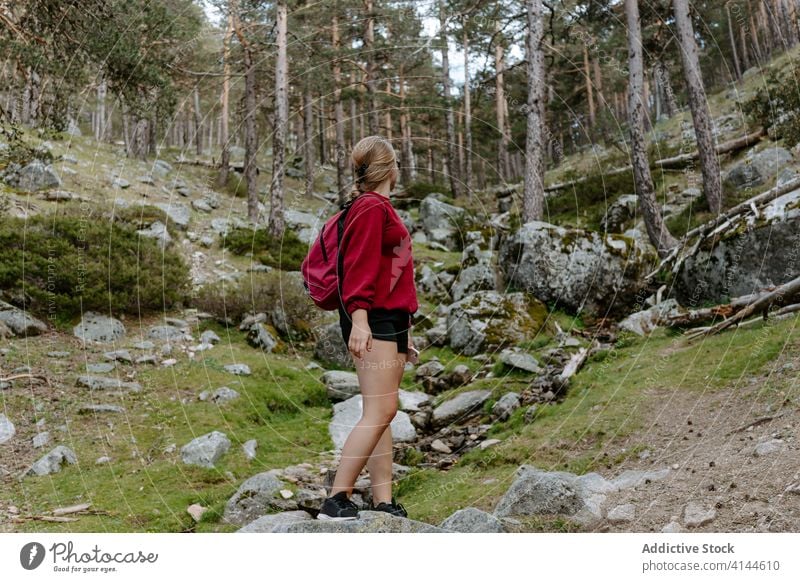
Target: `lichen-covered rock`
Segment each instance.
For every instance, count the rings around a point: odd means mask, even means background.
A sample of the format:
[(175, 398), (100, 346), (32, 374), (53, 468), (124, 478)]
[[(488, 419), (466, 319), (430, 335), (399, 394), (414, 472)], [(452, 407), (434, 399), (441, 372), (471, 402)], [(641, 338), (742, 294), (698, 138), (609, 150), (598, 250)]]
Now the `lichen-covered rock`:
[(215, 464), (229, 449), (231, 445), (230, 441), (224, 433), (217, 431), (213, 431), (204, 435), (194, 439), (182, 447), (181, 454), (182, 461), (186, 464), (195, 465), (208, 468), (213, 468)]
[(647, 336), (671, 316), (676, 316), (686, 312), (684, 308), (680, 306), (674, 298), (670, 298), (648, 308), (635, 312), (628, 316), (618, 324), (621, 329), (625, 329), (641, 336)]
[(61, 468), (64, 463), (73, 464), (77, 464), (77, 458), (73, 450), (65, 446), (61, 445), (53, 449), (34, 463), (27, 471), (25, 475), (36, 475), (40, 476), (47, 475), (57, 472), (60, 472)]
[(332, 370), (324, 373), (321, 379), (326, 387), (328, 396), (331, 401), (338, 401), (345, 400), (360, 393), (360, 387), (357, 374), (353, 372), (336, 370)]
[(496, 260), (494, 251), (482, 248), (484, 242), (479, 231), (467, 232), (467, 238), (470, 242), (462, 252), (461, 267), (451, 288), (452, 300), (457, 301), (474, 292), (484, 290), (494, 290), (496, 285), (494, 264)]
[(683, 261), (677, 273), (674, 288), (675, 297), (681, 305), (688, 307), (709, 301), (718, 303), (765, 288), (782, 284), (800, 276), (800, 264), (795, 255), (787, 250), (797, 248), (800, 229), (800, 188), (775, 199), (763, 208), (757, 219), (751, 212), (736, 226), (720, 234), (717, 239), (704, 241), (695, 254)]
[(4, 324), (7, 328), (17, 336), (24, 337), (38, 335), (47, 331), (47, 325), (38, 319), (30, 315), (25, 311), (5, 302), (0, 301), (0, 323)]
[(7, 171), (5, 177), (5, 182), (21, 191), (29, 192), (33, 192), (44, 189), (61, 186), (61, 180), (50, 165), (46, 164), (40, 160), (33, 160), (25, 166), (14, 171)]
[(316, 331), (317, 339), (314, 351), (314, 357), (322, 361), (331, 363), (343, 367), (353, 367), (353, 361), (349, 351), (343, 339), (340, 324), (336, 322), (322, 326)]
[(227, 502), (223, 516), (223, 521), (237, 525), (244, 525), (262, 516), (273, 508), (279, 492), (286, 485), (276, 476), (277, 470), (271, 470), (253, 476), (244, 481), (237, 491)]
[(501, 244), (499, 264), (504, 267), (507, 283), (527, 291), (542, 301), (555, 304), (574, 313), (584, 313), (591, 317), (600, 317), (624, 313), (646, 284), (644, 278), (659, 262), (653, 247), (643, 247), (627, 236), (618, 234), (566, 228), (539, 221), (532, 221), (524, 224)]
[(725, 175), (725, 182), (737, 189), (742, 190), (764, 184), (777, 176), (781, 170), (792, 162), (792, 154), (783, 147), (769, 147), (757, 152), (751, 151), (746, 159), (736, 165)]
[(126, 334), (126, 329), (123, 323), (119, 320), (96, 312), (89, 311), (84, 313), (80, 322), (73, 329), (73, 335), (85, 342), (113, 343), (123, 338)]
[(447, 317), (447, 328), (450, 346), (464, 355), (471, 356), (490, 349), (498, 348), (535, 337), (547, 318), (547, 307), (536, 299), (523, 292), (502, 294), (495, 291), (477, 291), (450, 305)]
[(488, 399), (491, 394), (491, 390), (474, 390), (460, 393), (454, 397), (444, 402), (435, 408), (431, 419), (433, 427), (436, 428), (455, 422), (462, 422), (468, 418), (481, 412), (483, 403)]
[(494, 515), (473, 507), (466, 507), (458, 510), (440, 523), (438, 527), (451, 531), (466, 533), (502, 533), (506, 531), (501, 521)]
[(297, 511), (274, 515), (264, 516), (240, 529), (237, 533), (393, 533), (443, 533), (447, 531), (438, 527), (422, 522), (393, 515), (383, 511), (361, 510), (357, 519), (338, 521), (310, 519)]

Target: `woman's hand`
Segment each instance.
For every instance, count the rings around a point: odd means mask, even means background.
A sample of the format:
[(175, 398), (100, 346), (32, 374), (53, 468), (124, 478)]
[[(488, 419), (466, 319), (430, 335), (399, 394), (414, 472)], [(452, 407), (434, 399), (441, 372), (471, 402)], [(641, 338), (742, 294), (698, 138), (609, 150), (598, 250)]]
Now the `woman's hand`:
[(363, 358), (365, 351), (371, 351), (372, 347), (372, 334), (368, 322), (367, 315), (367, 311), (363, 309), (356, 309), (352, 314), (352, 325), (348, 343), (348, 349), (356, 358)]
[(415, 348), (413, 344), (411, 332), (409, 328), (408, 335), (408, 346), (407, 361), (413, 364), (417, 364), (419, 360), (418, 357), (418, 353)]

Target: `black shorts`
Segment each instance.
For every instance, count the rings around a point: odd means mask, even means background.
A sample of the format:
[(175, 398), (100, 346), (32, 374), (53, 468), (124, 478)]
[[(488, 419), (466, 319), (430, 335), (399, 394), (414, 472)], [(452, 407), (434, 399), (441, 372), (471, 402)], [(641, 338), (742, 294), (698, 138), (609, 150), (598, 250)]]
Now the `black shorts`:
[[(375, 339), (397, 342), (398, 352), (408, 353), (409, 312), (399, 309), (371, 308), (368, 312), (368, 323), (374, 340)], [(340, 305), (339, 310), (340, 326), (345, 345), (349, 343), (349, 337), (352, 327), (352, 316), (346, 313)]]

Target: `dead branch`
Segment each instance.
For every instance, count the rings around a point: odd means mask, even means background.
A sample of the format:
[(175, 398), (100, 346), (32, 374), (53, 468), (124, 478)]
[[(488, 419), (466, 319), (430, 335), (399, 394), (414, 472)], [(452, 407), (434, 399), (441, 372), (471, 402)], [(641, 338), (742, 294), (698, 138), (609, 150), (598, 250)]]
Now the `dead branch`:
[[(738, 151), (746, 147), (749, 147), (759, 142), (766, 133), (762, 126), (752, 133), (739, 138), (734, 139), (721, 144), (716, 147), (716, 153), (719, 155)], [(699, 152), (696, 150), (690, 153), (678, 155), (673, 157), (656, 160), (654, 164), (662, 169), (673, 168), (682, 168), (694, 160), (699, 159)]]

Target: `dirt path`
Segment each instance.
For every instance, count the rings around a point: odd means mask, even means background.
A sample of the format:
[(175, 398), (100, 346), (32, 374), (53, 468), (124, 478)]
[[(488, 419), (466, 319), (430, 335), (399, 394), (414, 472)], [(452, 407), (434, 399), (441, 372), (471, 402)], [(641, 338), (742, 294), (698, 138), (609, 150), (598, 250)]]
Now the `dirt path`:
[[(615, 469), (615, 475), (627, 469), (645, 470), (669, 467), (674, 469), (666, 479), (609, 495), (604, 504), (606, 511), (624, 503), (636, 506), (633, 521), (616, 523), (606, 522), (593, 531), (628, 532), (657, 532), (674, 519), (686, 531), (727, 532), (800, 532), (800, 387), (798, 383), (800, 354), (788, 344), (785, 350), (760, 377), (743, 380), (723, 390), (702, 393), (680, 390), (652, 390), (641, 413), (651, 420), (648, 430), (631, 435), (623, 447), (647, 444), (650, 451), (628, 459)], [(692, 501), (707, 509), (715, 509), (716, 515), (708, 523), (690, 528), (684, 527), (684, 507)], [(777, 438), (782, 441), (782, 448), (760, 456), (754, 454), (757, 445)], [(763, 419), (749, 428), (742, 428)], [(793, 486), (794, 492), (786, 491)]]

